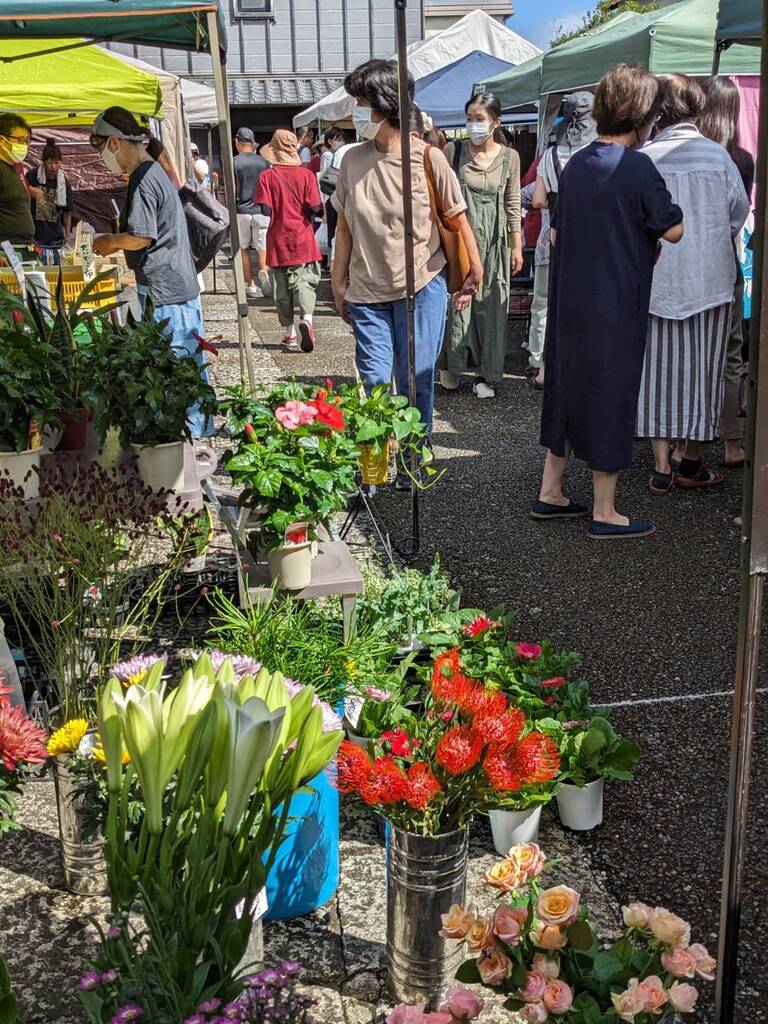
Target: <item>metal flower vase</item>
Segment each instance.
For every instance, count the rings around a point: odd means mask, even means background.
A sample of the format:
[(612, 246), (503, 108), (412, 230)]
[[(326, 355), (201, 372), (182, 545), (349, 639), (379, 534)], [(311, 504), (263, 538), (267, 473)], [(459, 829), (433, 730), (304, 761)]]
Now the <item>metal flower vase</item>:
[(441, 915), (446, 914), (452, 904), (464, 905), (468, 856), (468, 830), (460, 830), (434, 837), (427, 837), (405, 832), (387, 823), (387, 948), (389, 993), (395, 1002), (424, 1003), (433, 1008), (439, 1004), (463, 959), (461, 943), (440, 936)]
[(102, 837), (85, 838), (85, 802), (65, 764), (59, 758), (54, 758), (52, 771), (55, 785), (60, 838), (62, 846), (62, 860), (66, 889), (80, 895), (102, 895), (108, 893), (107, 867), (104, 852), (105, 843)]

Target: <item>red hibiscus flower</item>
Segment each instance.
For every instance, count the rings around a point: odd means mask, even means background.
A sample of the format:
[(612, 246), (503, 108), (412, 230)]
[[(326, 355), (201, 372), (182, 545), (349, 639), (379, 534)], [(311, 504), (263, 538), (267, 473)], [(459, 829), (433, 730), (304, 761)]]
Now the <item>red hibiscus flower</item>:
[(398, 728), (381, 734), (380, 739), (389, 743), (393, 755), (397, 757), (409, 757), (413, 750), (418, 749), (418, 741), (413, 741), (409, 735), (403, 730)]
[(0, 762), (9, 773), (26, 764), (37, 764), (42, 763), (47, 759), (46, 734), (34, 724), (21, 707), (11, 706), (4, 692), (0, 705)]
[(360, 790), (361, 797), (369, 806), (395, 804), (404, 798), (407, 788), (408, 781), (404, 772), (394, 761), (391, 756), (387, 755), (374, 761), (367, 779)]
[(343, 412), (334, 405), (329, 403), (324, 398), (317, 398), (306, 403), (317, 410), (316, 422), (325, 426), (333, 430), (345, 430), (345, 421)]
[(251, 423), (246, 423), (243, 428), (244, 431), (249, 440), (250, 441), (255, 443), (257, 440), (257, 435), (255, 429)]
[(560, 769), (560, 757), (557, 745), (552, 738), (542, 733), (534, 731), (525, 736), (517, 745), (510, 755), (514, 771), (524, 780), (525, 784), (540, 784), (552, 780), (557, 774)]
[(423, 810), (441, 791), (441, 786), (428, 765), (424, 763), (417, 763), (410, 766), (408, 773), (408, 783), (404, 799), (409, 806), (417, 810)]
[(483, 741), (471, 726), (467, 725), (453, 726), (441, 738), (437, 745), (435, 756), (438, 764), (446, 770), (449, 774), (458, 775), (468, 771), (478, 763), (483, 750)]
[(495, 750), (502, 752), (511, 749), (518, 740), (525, 724), (525, 714), (518, 708), (511, 708), (502, 714), (475, 718), (473, 725), (477, 733), (485, 743), (493, 746)]
[(501, 623), (491, 619), (484, 615), (480, 614), (471, 622), (466, 625), (463, 630), (464, 634), (469, 637), (474, 638), (486, 631), (489, 629), (500, 627)]
[(566, 684), (566, 679), (563, 677), (557, 677), (548, 679), (541, 682), (541, 687), (544, 689), (554, 689), (562, 687)]
[(340, 746), (337, 757), (337, 787), (342, 794), (358, 793), (369, 778), (372, 768), (372, 763), (365, 749), (345, 739)]
[(542, 646), (538, 644), (524, 643), (518, 643), (516, 646), (516, 652), (519, 657), (524, 660), (535, 660), (542, 654)]
[(215, 356), (218, 356), (219, 350), (216, 346), (212, 344), (212, 341), (221, 341), (223, 336), (220, 334), (214, 337), (210, 342), (203, 338), (196, 332), (193, 335), (198, 342), (199, 348), (202, 351), (209, 352)]

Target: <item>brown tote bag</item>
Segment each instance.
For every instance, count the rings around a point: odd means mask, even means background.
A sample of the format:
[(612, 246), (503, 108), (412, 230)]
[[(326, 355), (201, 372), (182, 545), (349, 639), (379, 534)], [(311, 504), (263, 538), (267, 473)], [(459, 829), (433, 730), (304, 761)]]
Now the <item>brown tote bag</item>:
[(431, 160), (431, 152), (434, 147), (427, 145), (424, 154), (424, 167), (432, 211), (436, 221), (447, 263), (447, 284), (449, 295), (460, 290), (470, 269), (469, 257), (463, 240), (459, 233), (457, 218), (447, 218), (440, 205), (437, 192), (437, 187)]

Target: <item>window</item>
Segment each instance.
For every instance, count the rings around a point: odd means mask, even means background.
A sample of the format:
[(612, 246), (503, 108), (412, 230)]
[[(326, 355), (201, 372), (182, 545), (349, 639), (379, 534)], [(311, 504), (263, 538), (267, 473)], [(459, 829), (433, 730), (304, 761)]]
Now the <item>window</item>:
[(273, 0), (234, 0), (236, 15), (240, 17), (268, 17), (273, 15)]

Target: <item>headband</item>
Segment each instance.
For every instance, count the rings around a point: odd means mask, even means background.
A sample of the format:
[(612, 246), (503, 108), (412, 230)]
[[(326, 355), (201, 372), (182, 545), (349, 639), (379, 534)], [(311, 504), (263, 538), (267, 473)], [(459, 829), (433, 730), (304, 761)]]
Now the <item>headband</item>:
[(143, 131), (141, 135), (133, 135), (124, 133), (118, 128), (109, 123), (101, 113), (94, 122), (92, 134), (96, 136), (105, 137), (115, 137), (125, 140), (135, 142), (146, 142), (149, 138), (149, 131)]

